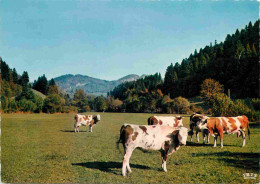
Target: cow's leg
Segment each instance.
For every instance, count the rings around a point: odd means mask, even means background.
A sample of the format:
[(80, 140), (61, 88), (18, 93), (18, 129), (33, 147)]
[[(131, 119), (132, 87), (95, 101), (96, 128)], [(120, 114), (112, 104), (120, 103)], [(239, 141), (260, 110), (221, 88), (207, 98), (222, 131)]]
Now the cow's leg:
[(167, 171), (166, 165), (167, 155), (167, 151), (169, 150), (163, 150), (161, 151), (162, 161), (162, 168), (166, 173)]
[(190, 141), (192, 142), (193, 141), (192, 137), (194, 133), (193, 134), (193, 129), (191, 128), (189, 132), (190, 136)]
[(122, 175), (125, 176), (126, 176), (126, 170), (127, 168), (129, 172), (132, 172), (130, 167), (129, 162), (131, 156), (134, 149), (129, 147), (127, 148), (126, 148), (123, 160), (122, 171)]
[(204, 145), (206, 141), (205, 142), (206, 137), (206, 133), (204, 132), (207, 130), (202, 130), (203, 142)]
[(221, 131), (219, 132), (220, 140), (220, 144), (222, 145), (220, 145), (222, 149), (223, 147), (223, 131)]
[(89, 125), (89, 132), (92, 132), (92, 125)]
[(241, 132), (243, 140), (242, 147), (244, 147), (246, 142), (246, 135), (244, 131), (242, 130)]
[(196, 137), (198, 143), (199, 141), (199, 133), (200, 132), (196, 131)]
[(212, 147), (216, 147), (217, 143), (217, 139), (218, 135), (214, 135), (213, 133), (214, 139), (214, 146)]
[(211, 134), (207, 133), (207, 143), (210, 143), (210, 135)]
[(75, 134), (77, 131), (77, 127), (75, 125), (74, 128)]

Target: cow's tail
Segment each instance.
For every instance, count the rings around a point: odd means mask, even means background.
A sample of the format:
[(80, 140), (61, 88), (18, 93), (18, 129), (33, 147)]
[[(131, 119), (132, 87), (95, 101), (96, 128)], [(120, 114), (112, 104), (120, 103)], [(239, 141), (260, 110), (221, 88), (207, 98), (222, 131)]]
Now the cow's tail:
[(116, 142), (117, 146), (117, 148), (121, 154), (121, 152), (119, 148), (119, 143), (123, 143), (122, 139), (123, 141), (122, 137), (123, 139), (123, 133), (124, 125), (123, 125), (120, 130), (120, 135), (118, 141)]
[(250, 139), (250, 133), (249, 122), (248, 120), (247, 127), (248, 133), (249, 141)]

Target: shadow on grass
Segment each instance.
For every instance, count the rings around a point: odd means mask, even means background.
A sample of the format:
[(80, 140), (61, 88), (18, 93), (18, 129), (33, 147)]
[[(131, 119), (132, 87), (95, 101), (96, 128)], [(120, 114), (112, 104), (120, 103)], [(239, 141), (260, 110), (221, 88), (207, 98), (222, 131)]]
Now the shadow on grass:
[[(72, 163), (72, 166), (80, 166), (92, 169), (97, 169), (104, 172), (109, 172), (117, 175), (121, 175), (121, 173), (119, 174), (111, 169), (121, 169), (122, 167), (122, 163), (120, 162), (102, 162), (96, 161), (98, 162), (94, 162), (78, 163)], [(132, 168), (145, 169), (150, 169), (150, 167), (136, 164), (130, 164), (131, 169)]]
[(258, 173), (260, 168), (259, 167), (259, 161), (260, 153), (252, 153), (246, 152), (242, 153), (238, 152), (234, 152), (224, 151), (225, 152), (207, 153), (193, 153), (192, 156), (199, 157), (212, 157), (212, 159), (216, 159), (213, 157), (217, 157), (217, 160), (221, 161), (219, 162), (224, 162), (228, 164), (230, 166), (240, 168)]
[[(60, 130), (61, 132), (70, 132), (70, 133), (75, 133), (75, 131), (74, 130)], [(88, 131), (81, 131), (79, 132), (80, 133), (80, 132), (88, 132)], [(78, 133), (78, 132), (77, 133)]]
[[(186, 146), (203, 147), (213, 147), (213, 143), (209, 143), (203, 144), (204, 143), (191, 142), (187, 141), (186, 144)], [(225, 146), (230, 147), (241, 147), (241, 145), (230, 145), (224, 144), (224, 148)], [(217, 147), (221, 146), (220, 145), (217, 141)]]
[(191, 142), (187, 141), (186, 144), (186, 146), (192, 146), (201, 147), (199, 146), (211, 147), (214, 145), (211, 144), (206, 143), (208, 144), (206, 144), (194, 142)]

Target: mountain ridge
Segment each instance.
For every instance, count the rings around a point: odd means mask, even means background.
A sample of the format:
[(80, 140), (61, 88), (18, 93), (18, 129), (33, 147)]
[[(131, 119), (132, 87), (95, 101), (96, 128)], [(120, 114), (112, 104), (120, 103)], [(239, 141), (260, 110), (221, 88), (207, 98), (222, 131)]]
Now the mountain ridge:
[(118, 85), (124, 82), (127, 82), (136, 80), (144, 76), (145, 75), (139, 76), (135, 74), (130, 74), (120, 78), (116, 80), (110, 80), (112, 81), (95, 78), (87, 75), (75, 74), (76, 75), (70, 74), (66, 74), (54, 78), (55, 83), (59, 86), (60, 89), (71, 96), (73, 96), (74, 92), (78, 89), (82, 89), (85, 93), (100, 96), (98, 95), (102, 95), (106, 96), (107, 92), (111, 91), (112, 90)]

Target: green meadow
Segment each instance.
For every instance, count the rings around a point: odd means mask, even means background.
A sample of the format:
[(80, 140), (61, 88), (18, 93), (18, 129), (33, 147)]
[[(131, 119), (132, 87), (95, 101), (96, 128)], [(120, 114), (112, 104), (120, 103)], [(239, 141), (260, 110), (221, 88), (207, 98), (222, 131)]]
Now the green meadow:
[[(217, 148), (213, 148), (213, 137), (210, 138), (210, 144), (203, 145), (201, 135), (199, 143), (191, 142), (189, 137), (186, 146), (181, 147), (177, 152), (169, 156), (167, 162), (168, 173), (163, 172), (161, 168), (161, 159), (159, 151), (147, 151), (136, 149), (131, 158), (130, 163), (133, 173), (124, 178), (121, 174), (121, 167), (123, 155), (123, 149), (121, 143), (118, 151), (116, 144), (119, 137), (119, 131), (122, 124), (129, 123), (142, 125), (147, 124), (147, 118), (152, 114), (118, 113), (100, 113), (101, 117), (101, 121), (94, 127), (92, 133), (88, 132), (88, 127), (80, 127), (80, 133), (74, 133), (74, 114), (2, 114), (1, 129), (1, 181), (5, 183), (120, 183), (259, 183), (259, 163), (260, 139), (259, 124), (255, 122), (250, 122), (251, 140), (247, 139), (246, 146), (242, 148), (242, 138), (237, 138), (236, 135), (224, 135), (224, 149), (219, 147), (219, 139)], [(257, 174), (257, 179), (244, 179), (242, 175), (246, 173), (252, 173)], [(187, 114), (184, 119), (184, 125), (189, 128), (189, 118)]]

